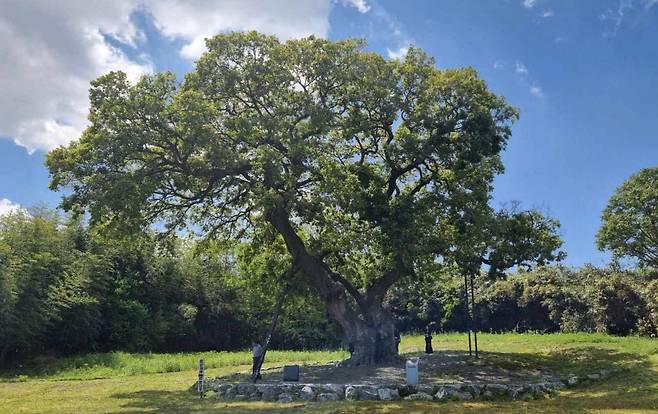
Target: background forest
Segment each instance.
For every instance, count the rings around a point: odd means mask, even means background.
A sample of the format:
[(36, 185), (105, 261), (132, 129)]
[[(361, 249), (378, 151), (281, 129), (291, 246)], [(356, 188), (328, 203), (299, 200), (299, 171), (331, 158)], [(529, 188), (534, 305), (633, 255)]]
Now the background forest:
[[(148, 234), (118, 236), (104, 229), (90, 228), (79, 220), (62, 217), (59, 212), (36, 208), (29, 212), (19, 211), (0, 218), (0, 327), (0, 350), (3, 364), (11, 365), (31, 356), (46, 354), (56, 355), (117, 350), (162, 352), (171, 351), (228, 350), (245, 348), (251, 341), (265, 336), (281, 287), (279, 276), (285, 270), (286, 256), (280, 242), (229, 246), (178, 239), (160, 242)], [(604, 332), (619, 335), (655, 335), (658, 322), (658, 275), (648, 270), (631, 271), (613, 268), (545, 266), (529, 271), (520, 270), (504, 279), (495, 279), (483, 272), (476, 284), (477, 322), (481, 331), (554, 332)], [(432, 322), (437, 331), (463, 331), (468, 328), (463, 297), (463, 277), (448, 267), (439, 274), (402, 284), (389, 292), (386, 302), (393, 312), (397, 328), (403, 332), (419, 331)], [(309, 287), (300, 282), (290, 288), (273, 342), (275, 348), (291, 349), (334, 348), (342, 346), (338, 329), (327, 317), (322, 304)]]

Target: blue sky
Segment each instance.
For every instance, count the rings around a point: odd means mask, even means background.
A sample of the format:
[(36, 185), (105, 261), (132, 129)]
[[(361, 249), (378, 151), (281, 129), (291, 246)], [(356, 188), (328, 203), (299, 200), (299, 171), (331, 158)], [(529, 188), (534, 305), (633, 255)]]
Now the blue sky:
[(596, 250), (594, 239), (606, 201), (620, 183), (640, 169), (658, 165), (658, 0), (561, 1), (555, 0), (451, 1), (318, 0), (214, 1), (153, 0), (104, 2), (70, 1), (67, 7), (54, 7), (47, 2), (3, 0), (5, 12), (0, 18), (0, 114), (0, 213), (16, 206), (57, 205), (60, 196), (48, 190), (48, 175), (42, 160), (47, 150), (74, 140), (85, 125), (87, 82), (110, 69), (125, 69), (132, 78), (152, 71), (171, 70), (182, 76), (202, 50), (202, 38), (222, 31), (256, 29), (288, 38), (314, 34), (334, 39), (349, 37), (366, 38), (371, 49), (391, 57), (402, 56), (409, 45), (417, 45), (436, 58), (439, 68), (473, 66), (494, 91), (505, 96), (522, 113), (504, 157), (506, 172), (496, 180), (494, 206), (515, 200), (527, 208), (536, 207), (561, 221), (568, 265), (606, 264), (609, 256)]

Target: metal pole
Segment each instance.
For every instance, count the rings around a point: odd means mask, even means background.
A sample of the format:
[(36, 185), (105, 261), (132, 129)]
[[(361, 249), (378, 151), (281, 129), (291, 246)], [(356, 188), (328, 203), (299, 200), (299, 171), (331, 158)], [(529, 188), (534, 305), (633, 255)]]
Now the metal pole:
[(278, 299), (275, 312), (273, 316), (263, 348), (261, 356), (257, 366), (256, 372), (253, 374), (252, 379), (253, 383), (256, 383), (262, 367), (270, 342), (278, 320), (288, 290), (289, 285), (286, 283), (283, 288)]
[(464, 272), (464, 297), (465, 301), (466, 319), (466, 328), (468, 335), (468, 340), (469, 356), (472, 356), (471, 329), (470, 326), (470, 313), (469, 309), (468, 286), (468, 281), (467, 276)]
[(477, 335), (477, 319), (474, 295), (473, 273), (470, 273), (470, 279), (471, 299), (471, 303), (473, 319), (473, 329), (475, 349), (475, 358), (479, 358), (478, 346)]

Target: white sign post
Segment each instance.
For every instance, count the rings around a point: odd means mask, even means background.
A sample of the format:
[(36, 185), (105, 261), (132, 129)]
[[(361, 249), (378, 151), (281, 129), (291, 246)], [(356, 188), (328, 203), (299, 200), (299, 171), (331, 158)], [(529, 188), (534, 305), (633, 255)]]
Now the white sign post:
[(200, 394), (200, 396), (202, 399), (204, 394), (205, 378), (205, 364), (203, 359), (199, 359), (199, 370), (198, 377), (197, 390)]

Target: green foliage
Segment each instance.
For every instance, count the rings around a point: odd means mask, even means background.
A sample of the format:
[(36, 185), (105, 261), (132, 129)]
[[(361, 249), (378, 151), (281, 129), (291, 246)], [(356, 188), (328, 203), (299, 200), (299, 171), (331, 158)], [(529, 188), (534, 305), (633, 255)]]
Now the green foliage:
[[(56, 212), (38, 209), (28, 214), (22, 212), (0, 217), (0, 335), (0, 361), (14, 361), (37, 354), (66, 354), (95, 351), (127, 350), (132, 351), (158, 351), (231, 349), (246, 346), (250, 340), (264, 338), (272, 313), (278, 285), (276, 270), (285, 266), (285, 256), (266, 250), (260, 255), (242, 255), (229, 246), (185, 242), (179, 238), (165, 245), (145, 233), (119, 238), (98, 228), (89, 228), (77, 219), (62, 220)], [(317, 301), (306, 295), (308, 288), (298, 287), (291, 292), (273, 346), (295, 349), (338, 345), (335, 327), (328, 322)], [(278, 266), (258, 266), (255, 262), (274, 263), (282, 259)], [(245, 257), (254, 257), (249, 263)]]
[(489, 266), (489, 276), (493, 278), (498, 277), (503, 277), (506, 270), (516, 267), (528, 270), (534, 265), (543, 266), (555, 261), (562, 261), (566, 256), (565, 252), (557, 250), (562, 246), (562, 241), (558, 233), (559, 224), (557, 220), (545, 217), (538, 210), (520, 211), (515, 203), (511, 209), (503, 209), (494, 213), (487, 234), (487, 251), (481, 261)]
[[(479, 330), (494, 332), (601, 332), (618, 335), (638, 334), (655, 337), (658, 324), (657, 282), (642, 275), (606, 269), (599, 269), (588, 266), (575, 270), (557, 266), (547, 266), (528, 271), (520, 271), (504, 279), (491, 279), (483, 273), (476, 282), (476, 305)], [(430, 323), (435, 323), (438, 330), (448, 331), (468, 329), (463, 294), (463, 277), (446, 275), (452, 282), (445, 281), (424, 287), (414, 286), (407, 289), (395, 289), (390, 292), (388, 300), (397, 319), (399, 328), (404, 331), (420, 331)]]
[(658, 168), (648, 168), (642, 170), (628, 179), (623, 185), (619, 187), (609, 201), (603, 213), (602, 218), (603, 223), (597, 235), (597, 242), (600, 249), (609, 249), (617, 258), (626, 257), (637, 259), (640, 265), (658, 268)]
[[(489, 202), (494, 176), (504, 170), (499, 156), (511, 134), (511, 125), (518, 117), (517, 111), (492, 92), (472, 68), (439, 70), (432, 59), (419, 49), (411, 47), (404, 61), (389, 60), (365, 50), (362, 42), (351, 40), (333, 42), (312, 37), (282, 43), (273, 37), (252, 32), (222, 34), (207, 40), (208, 50), (180, 84), (170, 72), (146, 76), (132, 86), (122, 72), (111, 72), (92, 82), (90, 124), (78, 141), (48, 154), (52, 189), (71, 188), (62, 205), (68, 210), (89, 211), (94, 223), (127, 229), (142, 228), (157, 221), (170, 233), (183, 228), (211, 239), (252, 240), (270, 224), (286, 239), (288, 250), (301, 249), (321, 264), (301, 272), (319, 286), (337, 282), (360, 304), (359, 291), (373, 291), (378, 301), (392, 284), (404, 277), (413, 277), (436, 264), (438, 256), (450, 261), (460, 238), (457, 223), (466, 216), (477, 218), (468, 222), (475, 232), (485, 229), (479, 217), (490, 214)], [(518, 264), (539, 260), (544, 251), (523, 254)], [(507, 265), (511, 252), (504, 252), (495, 266)], [(552, 260), (553, 242), (546, 261)]]

